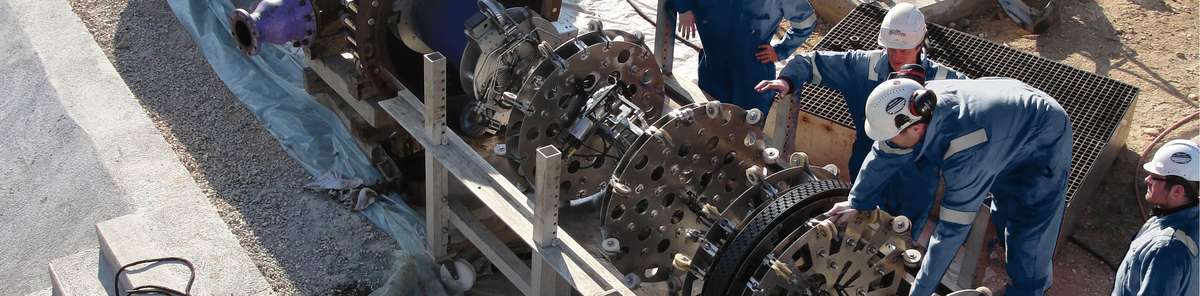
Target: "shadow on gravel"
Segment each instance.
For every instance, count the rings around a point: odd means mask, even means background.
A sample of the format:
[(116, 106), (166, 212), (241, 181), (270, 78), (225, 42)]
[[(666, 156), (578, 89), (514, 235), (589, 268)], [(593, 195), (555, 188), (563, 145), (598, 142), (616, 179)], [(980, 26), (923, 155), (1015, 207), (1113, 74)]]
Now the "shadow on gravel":
[[(124, 9), (105, 0), (73, 0), (72, 5), (104, 48), (120, 74), (234, 233), (276, 291), (285, 294), (327, 294), (357, 290), (356, 286), (378, 287), (387, 277), (390, 266), (390, 251), (398, 247), (391, 238), (375, 229), (363, 216), (353, 213), (325, 194), (306, 191), (300, 187), (311, 178), (224, 85), (200, 53), (197, 46), (172, 13), (166, 0), (131, 0)], [(111, 33), (111, 41), (101, 38)]]

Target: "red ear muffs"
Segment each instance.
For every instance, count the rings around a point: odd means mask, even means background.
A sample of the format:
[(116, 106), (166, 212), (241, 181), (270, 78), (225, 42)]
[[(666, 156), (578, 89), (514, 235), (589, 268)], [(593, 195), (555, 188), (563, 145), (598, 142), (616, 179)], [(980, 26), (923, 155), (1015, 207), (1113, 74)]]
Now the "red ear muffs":
[(933, 108), (936, 103), (936, 95), (931, 91), (924, 89), (914, 91), (914, 94), (910, 97), (908, 106), (911, 114), (914, 114), (923, 118), (930, 116)]

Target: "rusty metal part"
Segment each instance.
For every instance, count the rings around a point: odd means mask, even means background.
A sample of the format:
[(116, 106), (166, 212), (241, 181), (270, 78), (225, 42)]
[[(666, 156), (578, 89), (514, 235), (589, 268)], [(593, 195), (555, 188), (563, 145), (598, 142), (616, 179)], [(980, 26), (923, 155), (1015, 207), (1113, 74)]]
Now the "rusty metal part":
[(826, 293), (832, 295), (896, 295), (904, 281), (906, 255), (915, 251), (913, 242), (909, 238), (908, 219), (902, 216), (894, 217), (880, 210), (860, 212), (840, 231), (828, 220), (810, 220), (806, 226), (795, 230), (777, 245), (757, 269), (750, 284), (740, 291), (744, 295), (751, 295), (768, 290), (787, 290), (793, 293)]
[[(337, 2), (341, 7), (340, 19), (342, 26), (348, 34), (344, 37), (348, 50), (354, 58), (359, 77), (358, 82), (354, 89), (356, 93), (355, 99), (362, 100), (380, 97), (393, 97), (399, 86), (393, 84), (388, 77), (389, 73), (396, 73), (391, 60), (389, 40), (391, 36), (387, 23), (392, 14), (393, 0), (347, 0)], [(326, 7), (313, 7), (320, 11)]]
[(768, 167), (762, 156), (765, 148), (764, 135), (758, 127), (747, 123), (747, 112), (736, 106), (713, 101), (685, 106), (670, 113), (658, 122), (627, 153), (613, 175), (613, 182), (621, 184), (612, 188), (627, 187), (632, 191), (613, 190), (609, 193), (603, 217), (605, 237), (617, 238), (622, 244), (621, 252), (610, 257), (618, 270), (643, 275), (643, 281), (659, 281), (668, 279), (673, 253), (693, 254), (698, 247), (695, 238), (707, 231), (712, 220), (720, 219), (720, 213), (740, 194), (752, 185), (746, 180), (745, 171), (752, 167), (764, 168)]
[[(620, 95), (637, 107), (648, 118), (658, 118), (665, 106), (664, 81), (652, 55), (638, 34), (597, 29), (580, 35), (562, 44), (544, 59), (525, 80), (515, 103), (520, 111), (511, 113), (506, 134), (506, 145), (518, 173), (528, 180), (534, 175), (534, 166), (530, 160), (534, 159), (535, 148), (547, 145), (564, 146), (568, 137), (564, 137), (579, 113), (595, 92), (608, 86), (621, 83)], [(602, 136), (590, 136), (583, 141), (576, 153), (564, 155), (560, 198), (575, 199), (601, 193), (616, 164), (630, 143), (620, 143)]]

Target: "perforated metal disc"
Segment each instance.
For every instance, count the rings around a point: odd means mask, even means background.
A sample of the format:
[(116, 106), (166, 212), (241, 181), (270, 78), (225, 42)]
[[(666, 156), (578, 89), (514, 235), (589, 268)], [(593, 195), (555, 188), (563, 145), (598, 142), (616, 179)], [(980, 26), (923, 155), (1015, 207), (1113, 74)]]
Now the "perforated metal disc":
[[(548, 59), (540, 63), (526, 80), (517, 98), (530, 106), (530, 113), (514, 112), (510, 118), (506, 135), (506, 145), (516, 156), (517, 171), (529, 181), (534, 177), (536, 148), (546, 145), (563, 146), (572, 122), (578, 117), (577, 112), (594, 91), (621, 81), (627, 86), (620, 91), (625, 98), (642, 109), (648, 119), (659, 118), (666, 101), (662, 75), (651, 53), (638, 36), (620, 31), (601, 30), (586, 33), (567, 41), (554, 51), (555, 59)], [(587, 139), (574, 155), (564, 158), (560, 188), (560, 198), (571, 199), (599, 193), (627, 147), (593, 134)]]
[(685, 238), (689, 230), (706, 231), (707, 227), (698, 220), (704, 204), (712, 205), (718, 213), (750, 186), (745, 179), (745, 170), (752, 166), (766, 167), (763, 159), (764, 135), (760, 128), (746, 121), (748, 112), (734, 105), (711, 102), (688, 105), (673, 111), (657, 123), (658, 128), (642, 136), (624, 157), (613, 176), (615, 185), (610, 189), (605, 207), (604, 220), (605, 237), (616, 238), (620, 243), (620, 251), (609, 257), (621, 272), (638, 274), (645, 281), (661, 281), (668, 277), (673, 253), (693, 254), (698, 244)]

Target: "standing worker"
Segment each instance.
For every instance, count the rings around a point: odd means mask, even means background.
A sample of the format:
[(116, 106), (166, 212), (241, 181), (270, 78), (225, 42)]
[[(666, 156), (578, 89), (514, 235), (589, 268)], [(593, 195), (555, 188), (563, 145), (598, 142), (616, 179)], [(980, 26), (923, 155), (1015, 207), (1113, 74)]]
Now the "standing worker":
[(887, 188), (879, 186), (913, 162), (939, 169), (946, 183), (936, 227), (910, 295), (925, 296), (933, 292), (968, 234), (977, 211), (991, 191), (994, 221), (1006, 244), (1007, 273), (1010, 279), (1005, 291), (1012, 295), (1042, 295), (1051, 283), (1052, 259), (1064, 209), (1064, 199), (1072, 152), (1072, 129), (1065, 110), (1050, 96), (1020, 81), (1004, 78), (932, 81), (923, 86), (912, 80), (900, 78), (886, 81), (871, 92), (866, 102), (864, 128), (869, 137), (877, 141), (864, 162), (862, 171), (851, 189), (848, 201), (836, 204), (827, 214), (836, 221), (844, 222), (858, 210), (876, 209), (878, 192)]
[[(931, 80), (950, 79), (967, 79), (966, 75), (926, 58), (923, 48), (927, 29), (924, 15), (911, 3), (898, 3), (888, 11), (881, 23), (878, 43), (884, 50), (838, 52), (822, 51), (804, 53), (789, 62), (777, 79), (760, 82), (754, 90), (761, 92), (774, 91), (787, 95), (804, 83), (829, 87), (842, 93), (856, 129), (856, 135), (847, 170), (852, 181), (856, 179), (862, 163), (872, 144), (863, 127), (865, 117), (863, 112), (868, 93), (883, 81), (889, 79), (888, 73), (900, 71), (903, 65), (918, 64), (925, 70), (924, 76)], [(922, 177), (929, 174), (909, 163), (909, 167), (901, 171), (913, 173), (900, 174), (895, 184), (883, 192), (881, 207), (891, 214), (904, 215), (913, 221), (913, 239), (919, 236), (933, 201), (938, 179)]]
[(1143, 167), (1149, 174), (1145, 179), (1147, 190), (1144, 199), (1155, 206), (1154, 215), (1141, 228), (1131, 243), (1127, 254), (1117, 271), (1113, 296), (1136, 295), (1200, 295), (1200, 260), (1197, 256), (1199, 243), (1197, 239), (1199, 215), (1197, 205), (1200, 200), (1200, 146), (1190, 140), (1173, 140), (1161, 147)]
[[(816, 16), (808, 0), (674, 0), (674, 7), (679, 13), (679, 29), (682, 38), (690, 38), (697, 31), (705, 48), (701, 52), (698, 73), (698, 84), (701, 89), (718, 100), (734, 104), (746, 109), (758, 108), (766, 115), (771, 105), (771, 95), (753, 91), (755, 84), (759, 81), (772, 78), (777, 73), (774, 62), (786, 58), (810, 36), (815, 25)], [(772, 37), (784, 19), (789, 20), (790, 28), (779, 43), (771, 45)]]

